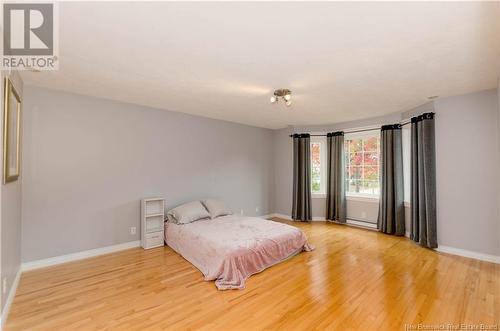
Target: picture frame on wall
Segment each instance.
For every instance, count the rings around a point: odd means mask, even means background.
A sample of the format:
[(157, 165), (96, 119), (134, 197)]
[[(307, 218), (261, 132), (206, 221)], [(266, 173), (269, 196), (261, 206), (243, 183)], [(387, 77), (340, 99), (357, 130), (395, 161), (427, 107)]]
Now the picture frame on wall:
[(19, 178), (20, 172), (20, 151), (21, 107), (21, 100), (18, 93), (9, 78), (6, 77), (4, 83), (4, 101), (3, 154), (3, 180), (4, 184), (15, 181)]

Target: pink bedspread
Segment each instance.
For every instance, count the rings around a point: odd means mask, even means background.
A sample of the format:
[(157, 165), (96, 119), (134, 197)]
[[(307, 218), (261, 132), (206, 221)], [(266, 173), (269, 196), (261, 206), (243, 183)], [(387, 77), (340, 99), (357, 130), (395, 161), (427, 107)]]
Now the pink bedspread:
[(235, 289), (243, 289), (247, 278), (289, 257), (302, 251), (310, 251), (314, 248), (308, 244), (305, 234), (298, 228), (285, 224), (259, 218), (230, 215), (210, 220), (202, 220), (186, 224), (179, 225), (169, 222), (165, 222), (165, 239), (167, 244), (195, 266), (203, 273), (205, 280), (214, 280), (218, 290)]

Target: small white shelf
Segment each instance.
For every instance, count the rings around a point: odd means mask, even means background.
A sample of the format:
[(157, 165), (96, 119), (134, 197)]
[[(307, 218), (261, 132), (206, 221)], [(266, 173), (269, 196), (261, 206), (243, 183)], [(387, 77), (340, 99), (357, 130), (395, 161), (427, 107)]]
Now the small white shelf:
[(164, 246), (164, 205), (165, 207), (164, 199), (160, 197), (154, 198), (146, 198), (141, 200), (141, 246), (146, 249)]

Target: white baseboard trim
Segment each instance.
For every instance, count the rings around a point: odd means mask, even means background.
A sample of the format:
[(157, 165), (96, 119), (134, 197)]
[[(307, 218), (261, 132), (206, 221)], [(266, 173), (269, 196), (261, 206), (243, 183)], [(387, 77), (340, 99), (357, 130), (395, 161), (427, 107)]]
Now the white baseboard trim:
[(435, 251), (449, 254), (456, 255), (464, 257), (471, 258), (483, 261), (495, 263), (500, 264), (500, 256), (493, 255), (477, 252), (446, 246), (439, 245), (435, 250)]
[(10, 309), (16, 293), (20, 278), (22, 271), (20, 267), (13, 282), (6, 300), (1, 314), (0, 325), (0, 330), (3, 330), (4, 325), (7, 320)]
[(141, 243), (139, 239), (138, 241), (133, 241), (115, 245), (98, 248), (75, 253), (53, 257), (44, 259), (27, 262), (23, 263), (21, 269), (23, 272), (59, 264), (102, 255), (132, 248), (139, 247)]

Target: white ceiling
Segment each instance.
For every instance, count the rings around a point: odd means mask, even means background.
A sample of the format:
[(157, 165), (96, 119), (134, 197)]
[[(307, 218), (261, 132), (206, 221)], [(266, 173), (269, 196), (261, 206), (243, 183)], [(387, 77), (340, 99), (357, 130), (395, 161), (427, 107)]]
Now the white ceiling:
[[(500, 55), (499, 3), (493, 2), (416, 2), (397, 3), (325, 2), (234, 3), (88, 2), (60, 2), (60, 71), (38, 73), (23, 72), (22, 77), (27, 84), (57, 89), (269, 128), (280, 128), (290, 125), (308, 125), (333, 123), (387, 114), (408, 109), (426, 102), (429, 95), (449, 96), (496, 87)], [(289, 108), (268, 103), (275, 88), (290, 88), (293, 93), (293, 106)]]

